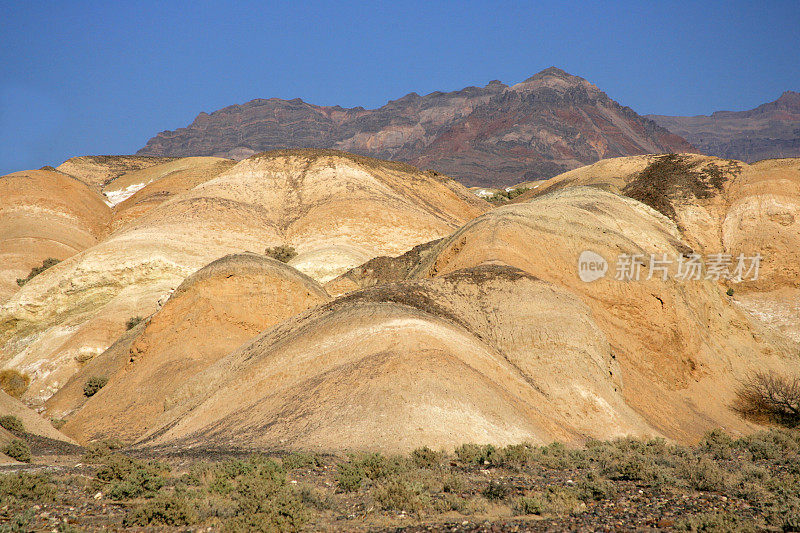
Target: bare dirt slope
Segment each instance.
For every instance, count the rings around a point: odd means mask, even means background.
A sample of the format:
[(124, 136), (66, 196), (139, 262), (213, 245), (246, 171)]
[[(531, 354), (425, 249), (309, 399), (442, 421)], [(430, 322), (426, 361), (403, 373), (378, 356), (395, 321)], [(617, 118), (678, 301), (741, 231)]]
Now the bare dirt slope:
[[(54, 428), (51, 423), (32, 410), (27, 407), (18, 400), (8, 395), (4, 392), (0, 390), (0, 415), (11, 415), (15, 416), (22, 422), (25, 432), (28, 433), (74, 444), (73, 440)], [(0, 435), (0, 444), (5, 444), (9, 438), (7, 431), (5, 435)], [(4, 431), (1, 427), (0, 431)]]
[(579, 441), (587, 437), (607, 438), (626, 434), (663, 436), (689, 442), (720, 425), (735, 433), (752, 428), (728, 408), (739, 379), (754, 368), (797, 369), (798, 360), (785, 343), (736, 308), (714, 281), (687, 282), (652, 280), (626, 283), (607, 278), (590, 284), (579, 281), (576, 269), (577, 254), (588, 247), (604, 255), (636, 252), (677, 254), (689, 249), (673, 221), (638, 201), (590, 187), (571, 187), (529, 202), (495, 209), (470, 222), (433, 247), (404, 281), (355, 291), (286, 322), (217, 362), (176, 392), (159, 428), (143, 441), (144, 445), (239, 446), (332, 449), (370, 448), (397, 451), (423, 445), (450, 447), (462, 442)]
[[(444, 236), (490, 206), (447, 177), (418, 171), (412, 167), (329, 151), (281, 151), (263, 154), (241, 162), (222, 173), (181, 192), (181, 186), (166, 182), (165, 190), (176, 186), (176, 194), (163, 195), (164, 200), (126, 221), (105, 240), (36, 277), (0, 309), (0, 365), (14, 368), (33, 377), (26, 401), (38, 403), (48, 398), (88, 361), (108, 348), (125, 330), (125, 323), (134, 316), (148, 317), (190, 273), (229, 253), (261, 252), (268, 246), (291, 244), (300, 253), (290, 264), (320, 281), (328, 280), (375, 256), (401, 253), (417, 244)], [(140, 191), (176, 177), (169, 172)], [(123, 201), (114, 212), (122, 215), (130, 207)], [(197, 167), (205, 173), (209, 166), (204, 162)]]
[[(161, 310), (154, 315), (129, 344), (128, 360), (122, 368), (110, 375), (110, 382), (82, 406), (77, 414), (69, 420), (62, 430), (82, 441), (103, 437), (111, 437), (129, 440), (141, 436), (165, 407), (165, 401), (175, 389), (245, 341), (271, 326), (308, 308), (329, 300), (328, 294), (315, 281), (283, 263), (259, 255), (243, 254), (228, 256), (213, 262), (187, 278), (176, 290)], [(61, 390), (46, 405), (46, 411), (57, 417), (59, 405), (73, 402), (75, 398), (64, 398)]]
[(11, 297), (19, 288), (16, 279), (27, 277), (32, 268), (41, 266), (43, 261), (48, 258), (63, 260), (99, 242), (107, 233), (111, 212), (101, 195), (76, 179), (58, 172), (42, 170), (32, 170), (13, 173), (0, 178), (0, 304)]

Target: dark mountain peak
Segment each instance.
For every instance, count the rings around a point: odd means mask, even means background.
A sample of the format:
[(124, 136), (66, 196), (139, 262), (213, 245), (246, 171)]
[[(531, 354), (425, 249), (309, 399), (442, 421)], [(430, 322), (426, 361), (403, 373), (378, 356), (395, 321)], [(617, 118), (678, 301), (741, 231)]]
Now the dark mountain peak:
[(494, 87), (506, 87), (506, 85), (499, 80), (494, 79), (496, 80), (491, 80), (486, 86), (487, 88)]

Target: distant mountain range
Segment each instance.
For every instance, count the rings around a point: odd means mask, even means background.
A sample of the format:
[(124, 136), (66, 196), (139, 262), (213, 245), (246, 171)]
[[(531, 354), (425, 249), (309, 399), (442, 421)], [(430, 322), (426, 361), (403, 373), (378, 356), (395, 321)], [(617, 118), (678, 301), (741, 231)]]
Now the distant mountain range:
[(423, 169), (432, 169), (453, 176), (466, 184), (498, 187), (551, 176), (605, 158), (635, 154), (697, 151), (685, 139), (613, 100), (589, 81), (551, 67), (516, 85), (509, 86), (494, 80), (484, 87), (470, 87), (454, 92), (434, 92), (424, 96), (412, 93), (376, 109), (316, 106), (300, 100), (261, 99), (227, 107), (209, 114), (201, 113), (189, 127), (158, 133), (139, 151), (138, 155), (161, 156), (214, 155), (241, 159), (256, 152), (287, 147), (333, 148), (378, 158), (408, 162)]
[(763, 159), (800, 156), (800, 92), (786, 91), (775, 101), (761, 105), (754, 109), (740, 112), (718, 111), (708, 116), (676, 116), (648, 115), (647, 117), (676, 134), (682, 136), (706, 154), (752, 162)]

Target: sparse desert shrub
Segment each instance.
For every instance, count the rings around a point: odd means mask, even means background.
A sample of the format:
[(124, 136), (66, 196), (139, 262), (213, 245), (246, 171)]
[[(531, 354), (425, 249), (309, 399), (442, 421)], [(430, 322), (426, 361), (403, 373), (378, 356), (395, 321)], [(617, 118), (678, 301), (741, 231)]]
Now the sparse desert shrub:
[(282, 464), (286, 469), (311, 468), (321, 467), (323, 464), (322, 458), (318, 455), (314, 453), (300, 452), (296, 452), (283, 457)]
[(107, 439), (89, 443), (86, 448), (87, 450), (84, 455), (83, 460), (88, 463), (97, 463), (107, 456), (112, 455), (114, 451), (122, 448), (123, 444), (119, 441), (115, 439)]
[(7, 369), (0, 371), (0, 388), (7, 394), (18, 399), (26, 391), (30, 383), (30, 378), (26, 375), (16, 370), (10, 369)]
[(428, 504), (430, 500), (429, 496), (424, 489), (422, 484), (405, 481), (393, 480), (377, 489), (375, 493), (375, 499), (381, 506), (384, 510), (410, 512), (418, 514), (422, 512)]
[(783, 376), (773, 372), (756, 372), (744, 380), (739, 388), (733, 409), (744, 417), (760, 420), (769, 420), (787, 427), (797, 427), (800, 423), (800, 377), (796, 376), (792, 377)]
[(617, 492), (614, 484), (604, 479), (592, 472), (590, 472), (587, 477), (576, 484), (577, 496), (581, 501), (596, 501), (613, 498)]
[(732, 288), (728, 288), (726, 291), (726, 295), (730, 297), (732, 297), (734, 294), (734, 289)]
[(6, 522), (0, 525), (0, 533), (26, 533), (33, 530), (30, 526), (31, 521), (35, 518), (35, 513), (33, 509), (27, 509), (14, 515)]
[(298, 496), (303, 504), (314, 508), (321, 511), (331, 509), (333, 505), (330, 497), (311, 487), (307, 486), (302, 486), (298, 492)]
[(110, 499), (123, 500), (138, 497), (152, 497), (164, 486), (165, 482), (163, 475), (169, 471), (168, 466), (155, 462), (144, 462), (132, 459), (119, 453), (113, 453), (100, 458), (101, 465), (96, 472), (97, 487), (103, 487)]
[(720, 429), (715, 429), (705, 435), (704, 439), (700, 444), (700, 449), (711, 454), (716, 460), (729, 459), (733, 456), (733, 447), (734, 441), (730, 436)]
[(292, 259), (297, 256), (297, 252), (295, 251), (294, 247), (286, 245), (280, 245), (273, 247), (269, 247), (265, 249), (265, 255), (266, 255), (284, 263), (288, 262)]
[(408, 467), (400, 457), (386, 457), (379, 453), (365, 453), (358, 455), (352, 455), (348, 463), (342, 463), (337, 466), (337, 484), (339, 489), (345, 492), (352, 492), (358, 490), (364, 480), (381, 480), (406, 470)]
[(137, 326), (138, 324), (142, 322), (143, 318), (143, 317), (137, 315), (128, 319), (126, 322), (126, 330), (130, 330)]
[(550, 486), (544, 491), (521, 497), (515, 500), (512, 509), (515, 514), (536, 514), (540, 515), (551, 514), (560, 515), (577, 513), (581, 508), (581, 503), (574, 490), (555, 486)]
[(17, 416), (11, 415), (4, 415), (0, 417), (0, 427), (5, 429), (14, 433), (20, 433), (24, 432), (24, 426), (21, 420)]
[(524, 187), (520, 187), (509, 190), (498, 191), (498, 192), (486, 198), (485, 198), (488, 202), (497, 204), (501, 204), (506, 203), (523, 194), (531, 189)]
[(226, 522), (224, 528), (228, 531), (297, 531), (307, 520), (309, 515), (300, 498), (287, 487), (286, 473), (281, 465), (274, 460), (255, 455), (244, 462), (230, 463), (216, 474), (225, 476), (232, 489), (231, 496), (236, 505), (235, 516)]
[(726, 472), (716, 463), (707, 456), (702, 456), (684, 459), (677, 466), (676, 472), (682, 479), (686, 480), (690, 487), (696, 490), (703, 491), (723, 491), (729, 483), (733, 483), (733, 475)]
[(25, 278), (18, 278), (16, 281), (18, 286), (22, 287), (29, 281), (37, 275), (41, 273), (60, 262), (61, 261), (57, 259), (51, 257), (44, 260), (41, 266), (32, 268), (27, 277)]
[(27, 444), (22, 439), (14, 439), (0, 450), (6, 455), (18, 461), (27, 463), (31, 461), (31, 453)]
[(509, 491), (506, 485), (500, 482), (490, 481), (481, 493), (487, 500), (492, 501), (501, 501), (505, 499)]
[(411, 455), (411, 459), (415, 466), (419, 468), (432, 469), (440, 467), (444, 454), (440, 452), (436, 452), (427, 447), (421, 447), (423, 448), (418, 448), (412, 451)]
[(492, 445), (464, 444), (454, 450), (459, 461), (467, 465), (489, 465), (498, 460), (499, 456), (496, 448)]
[(0, 475), (0, 501), (16, 500), (20, 501), (39, 502), (47, 502), (52, 501), (56, 493), (55, 488), (49, 476), (44, 474), (31, 474), (24, 472), (19, 473)]
[(123, 526), (144, 526), (153, 525), (176, 526), (185, 526), (195, 524), (199, 519), (199, 515), (195, 506), (187, 499), (172, 495), (158, 497), (127, 513), (123, 521)]
[(288, 492), (282, 492), (270, 498), (258, 501), (257, 511), (251, 512), (238, 512), (236, 516), (224, 522), (224, 530), (233, 533), (268, 532), (292, 532), (299, 531), (308, 519), (309, 515), (308, 511), (296, 496)]
[(86, 382), (84, 386), (83, 391), (84, 396), (89, 397), (93, 396), (108, 383), (108, 378), (104, 377), (90, 377)]
[(749, 452), (754, 461), (764, 460), (763, 461), (788, 462), (796, 464), (793, 460), (800, 451), (800, 433), (794, 430), (782, 429), (774, 429), (772, 430), (755, 433), (739, 439), (735, 443), (736, 446)]
[(538, 515), (542, 514), (544, 505), (541, 499), (537, 497), (524, 496), (516, 499), (512, 507), (512, 512), (516, 515)]

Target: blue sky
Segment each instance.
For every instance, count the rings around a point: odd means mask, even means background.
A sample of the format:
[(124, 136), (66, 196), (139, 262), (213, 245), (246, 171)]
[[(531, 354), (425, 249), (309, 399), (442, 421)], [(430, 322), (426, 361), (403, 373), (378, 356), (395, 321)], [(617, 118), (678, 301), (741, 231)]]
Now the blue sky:
[(423, 94), (485, 84), (493, 79), (515, 84), (552, 64), (590, 80), (618, 101), (642, 114), (706, 114), (719, 109), (744, 110), (777, 98), (785, 89), (800, 90), (800, 1), (729, 2), (474, 2), (237, 2), (53, 2), (0, 0), (0, 174), (59, 163), (74, 155), (134, 153), (156, 132), (188, 125), (198, 113), (257, 98), (301, 98), (313, 104), (376, 107), (413, 91)]

